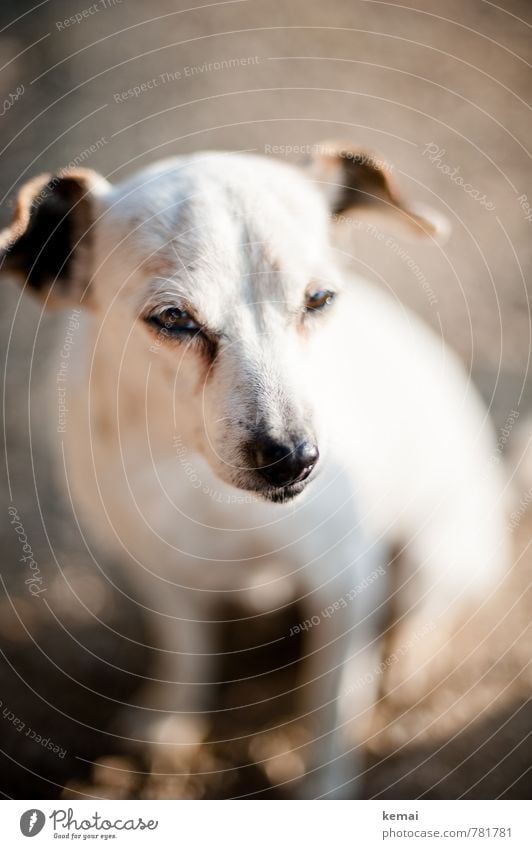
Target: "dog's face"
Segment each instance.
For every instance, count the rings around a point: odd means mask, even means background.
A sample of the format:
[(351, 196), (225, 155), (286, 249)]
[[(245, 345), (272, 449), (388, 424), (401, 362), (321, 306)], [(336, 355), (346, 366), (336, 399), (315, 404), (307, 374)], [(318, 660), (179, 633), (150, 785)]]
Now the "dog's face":
[(32, 288), (48, 298), (78, 300), (100, 314), (102, 332), (113, 335), (117, 359), (124, 359), (124, 346), (131, 346), (133, 363), (146, 358), (157, 394), (174, 399), (182, 440), (203, 455), (217, 475), (227, 483), (277, 502), (286, 500), (301, 492), (320, 468), (320, 388), (315, 367), (324, 330), (341, 306), (341, 280), (330, 245), (331, 219), (361, 213), (384, 215), (415, 232), (434, 234), (434, 224), (401, 203), (376, 159), (357, 150), (329, 145), (303, 170), (259, 157), (225, 154), (204, 154), (160, 163), (113, 189), (93, 172), (77, 172), (27, 185), (21, 193), (13, 226), (2, 236), (6, 263)]
[[(128, 306), (128, 314), (154, 371), (159, 371), (159, 390), (178, 398), (180, 435), (206, 458), (216, 474), (226, 482), (272, 499), (286, 499), (302, 490), (317, 465), (320, 443), (315, 409), (317, 393), (307, 363), (310, 349), (335, 306), (339, 286), (328, 244), (328, 211), (321, 195), (295, 169), (259, 158), (225, 155), (202, 155), (182, 163), (174, 162), (140, 174), (116, 192), (106, 225), (122, 245), (105, 262), (95, 295), (107, 306), (112, 298)], [(112, 294), (108, 286), (109, 276), (114, 281)]]

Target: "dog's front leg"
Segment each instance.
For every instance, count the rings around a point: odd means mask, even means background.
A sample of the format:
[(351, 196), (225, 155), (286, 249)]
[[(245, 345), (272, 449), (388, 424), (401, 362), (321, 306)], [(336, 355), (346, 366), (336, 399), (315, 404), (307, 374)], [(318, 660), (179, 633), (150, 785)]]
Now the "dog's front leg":
[(176, 770), (186, 766), (187, 759), (204, 737), (207, 725), (207, 715), (214, 676), (212, 665), (213, 656), (211, 626), (205, 621), (208, 617), (205, 603), (197, 604), (189, 592), (166, 587), (164, 607), (159, 599), (145, 600), (154, 612), (148, 616), (152, 644), (156, 650), (156, 659), (151, 669), (147, 670), (142, 685), (120, 718), (119, 731), (127, 746), (138, 748), (148, 756), (152, 769), (157, 768)]
[(378, 689), (378, 673), (381, 649), (379, 635), (386, 590), (386, 577), (384, 567), (377, 565), (376, 552), (369, 552), (365, 561), (338, 568), (338, 576), (328, 582), (323, 580), (330, 566), (316, 572), (322, 577), (322, 586), (308, 596), (306, 623), (302, 623), (306, 634), (303, 664), (304, 683), (301, 689), (301, 713), (305, 718), (312, 733), (312, 741), (307, 756), (307, 770), (299, 791), (302, 798), (354, 798), (360, 794), (361, 777), (364, 767), (363, 748)]

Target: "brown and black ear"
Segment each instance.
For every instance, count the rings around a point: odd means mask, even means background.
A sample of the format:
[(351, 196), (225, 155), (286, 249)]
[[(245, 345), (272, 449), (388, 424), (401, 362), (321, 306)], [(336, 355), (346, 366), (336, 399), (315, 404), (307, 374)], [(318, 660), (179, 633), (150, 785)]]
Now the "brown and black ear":
[(385, 228), (404, 235), (432, 237), (442, 241), (448, 236), (449, 225), (445, 217), (424, 205), (407, 203), (394, 186), (390, 173), (392, 169), (388, 163), (375, 154), (348, 144), (327, 142), (317, 146), (317, 152), (310, 161), (307, 172), (326, 196), (334, 220), (340, 222), (355, 218), (379, 223)]
[(56, 176), (43, 175), (30, 181), (23, 186), (17, 197), (12, 221), (9, 227), (0, 232), (0, 273), (15, 276), (21, 284), (46, 301), (47, 305), (60, 306), (70, 303), (89, 302), (88, 292), (92, 269), (92, 250), (96, 199), (109, 189), (108, 181), (89, 169), (70, 169)]

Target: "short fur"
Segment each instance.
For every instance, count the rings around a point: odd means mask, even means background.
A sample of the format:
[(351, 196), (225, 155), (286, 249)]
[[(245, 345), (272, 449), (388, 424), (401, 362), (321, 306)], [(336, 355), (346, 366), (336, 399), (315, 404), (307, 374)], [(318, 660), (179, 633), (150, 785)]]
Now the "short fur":
[[(392, 545), (406, 546), (410, 568), (400, 599), (399, 618), (410, 611), (424, 622), (444, 620), (459, 600), (483, 593), (503, 571), (507, 559), (502, 484), (490, 459), (493, 436), (484, 407), (455, 357), (411, 313), (341, 267), (333, 244), (335, 217), (372, 216), (388, 227), (434, 238), (442, 228), (438, 216), (407, 207), (374, 157), (345, 145), (328, 145), (304, 170), (258, 156), (205, 152), (158, 163), (114, 187), (90, 171), (67, 173), (22, 190), (13, 226), (3, 234), (4, 271), (15, 273), (47, 299), (87, 306), (75, 348), (77, 375), (69, 374), (69, 414), (65, 436), (66, 474), (81, 519), (125, 559), (138, 597), (158, 630), (162, 662), (145, 694), (146, 711), (132, 711), (121, 730), (133, 739), (147, 741), (157, 753), (189, 741), (190, 725), (178, 721), (208, 709), (215, 648), (208, 644), (203, 620), (213, 619), (219, 598), (247, 592), (254, 581), (266, 609), (277, 588), (289, 583), (302, 598), (309, 618), (332, 605), (335, 612), (308, 631), (301, 714), (316, 719), (315, 743), (299, 793), (303, 796), (348, 796), (356, 792), (362, 724), (374, 700), (380, 622), (389, 587), (382, 569), (360, 594), (352, 591), (383, 565)], [(283, 488), (271, 487), (249, 461), (249, 447), (264, 434), (275, 440), (311, 440), (319, 446), (320, 458), (309, 479)], [(188, 311), (203, 329), (202, 336), (180, 338), (153, 326), (152, 316), (173, 307)], [(317, 289), (338, 292), (336, 301), (319, 313), (305, 312), (305, 298)], [(351, 685), (365, 677), (362, 689)]]

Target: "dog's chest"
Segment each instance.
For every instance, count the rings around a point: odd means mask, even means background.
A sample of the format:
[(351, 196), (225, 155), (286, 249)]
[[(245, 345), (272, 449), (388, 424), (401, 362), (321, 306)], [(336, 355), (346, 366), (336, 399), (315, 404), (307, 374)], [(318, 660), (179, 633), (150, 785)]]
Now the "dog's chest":
[[(255, 495), (224, 486), (197, 457), (189, 467), (171, 460), (155, 463), (125, 463), (113, 451), (108, 457), (102, 456), (98, 475), (98, 496), (89, 489), (90, 474), (77, 474), (76, 479), (83, 482), (79, 495), (85, 502), (85, 512), (97, 534), (106, 531), (107, 540), (132, 553), (136, 561), (144, 564), (150, 571), (192, 587), (229, 591), (242, 589), (249, 573), (257, 573), (273, 564), (278, 578), (289, 578), (299, 584), (321, 585), (330, 570), (337, 571), (351, 559), (357, 536), (353, 499), (346, 480), (333, 468), (326, 470), (303, 497), (285, 505), (268, 504)], [(334, 487), (329, 486), (329, 474), (335, 478)]]

